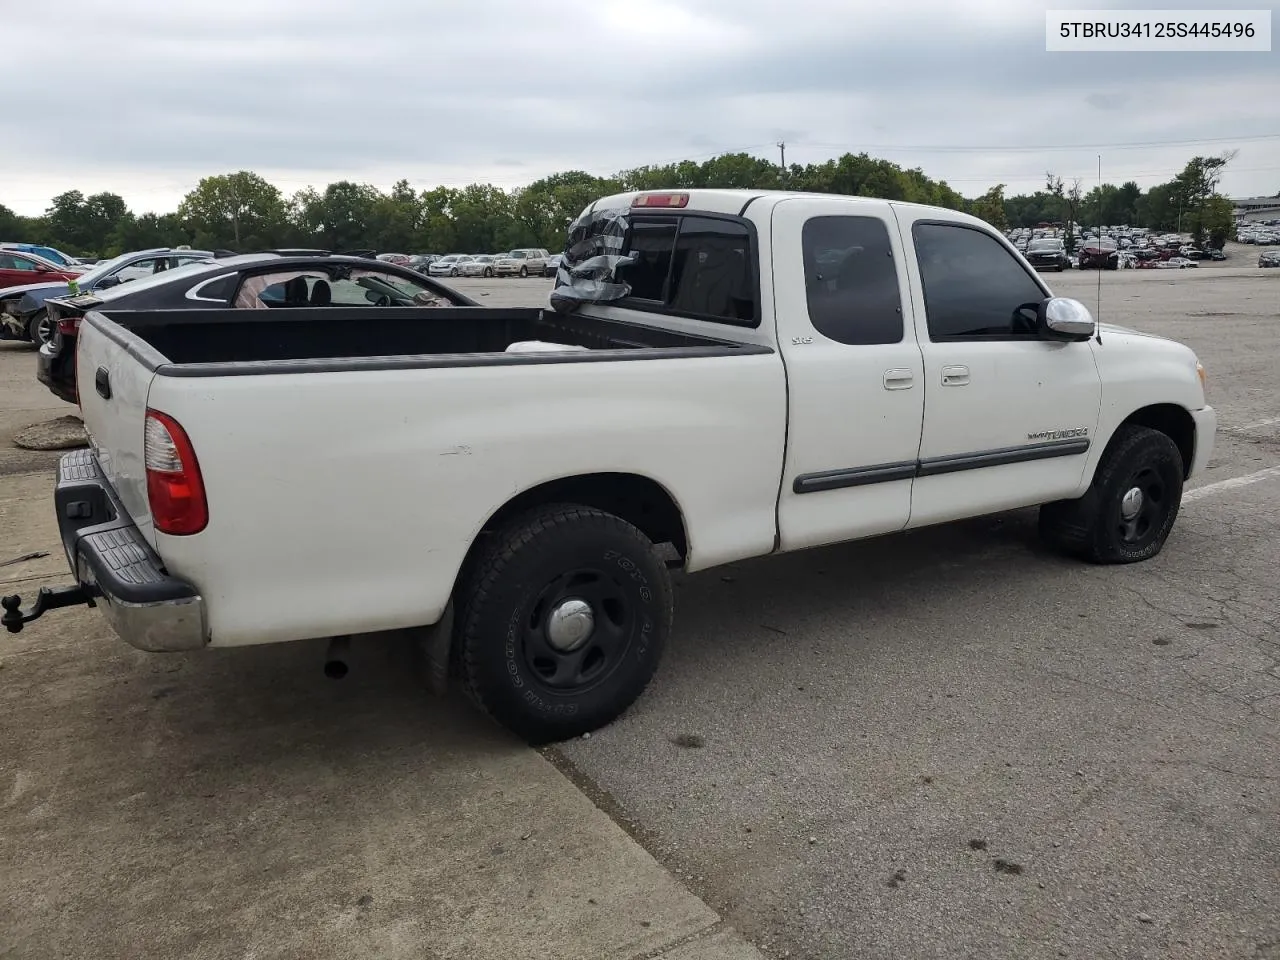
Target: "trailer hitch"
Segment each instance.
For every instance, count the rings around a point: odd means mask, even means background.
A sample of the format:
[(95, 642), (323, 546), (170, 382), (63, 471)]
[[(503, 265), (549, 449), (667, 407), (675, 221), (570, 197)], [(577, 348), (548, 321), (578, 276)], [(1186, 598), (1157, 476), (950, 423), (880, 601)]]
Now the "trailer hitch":
[(34, 601), (26, 611), (21, 610), (22, 599), (20, 595), (4, 596), (0, 601), (4, 611), (0, 623), (11, 633), (19, 633), (27, 622), (37, 619), (50, 610), (67, 607), (85, 605), (92, 607), (96, 606), (94, 598), (96, 592), (81, 583), (70, 587), (40, 588)]

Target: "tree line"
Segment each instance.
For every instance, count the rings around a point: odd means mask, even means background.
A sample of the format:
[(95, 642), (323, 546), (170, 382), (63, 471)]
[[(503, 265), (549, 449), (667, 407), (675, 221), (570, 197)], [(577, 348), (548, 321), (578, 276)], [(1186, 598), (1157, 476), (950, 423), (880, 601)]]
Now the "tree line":
[(1218, 181), (1231, 156), (1193, 158), (1174, 180), (1143, 191), (1134, 183), (1098, 185), (1083, 193), (1079, 180), (1067, 183), (1051, 172), (1042, 191), (1006, 197), (1003, 183), (974, 198), (966, 198), (943, 181), (862, 153), (786, 168), (742, 152), (704, 160), (638, 167), (604, 178), (580, 171), (557, 173), (510, 192), (488, 184), (415, 190), (403, 179), (388, 191), (346, 180), (286, 195), (256, 172), (244, 171), (205, 177), (171, 213), (134, 213), (120, 195), (108, 192), (87, 196), (75, 189), (58, 195), (41, 217), (22, 217), (0, 203), (0, 239), (45, 243), (79, 256), (109, 257), (128, 250), (187, 244), (197, 249), (250, 250), (295, 247), (437, 253), (494, 251), (524, 246), (562, 249), (566, 223), (595, 198), (633, 189), (749, 188), (782, 189), (874, 197), (935, 205), (971, 213), (1002, 229), (1046, 222), (1126, 224), (1198, 233), (1211, 242), (1225, 240), (1231, 231), (1231, 204), (1217, 193)]

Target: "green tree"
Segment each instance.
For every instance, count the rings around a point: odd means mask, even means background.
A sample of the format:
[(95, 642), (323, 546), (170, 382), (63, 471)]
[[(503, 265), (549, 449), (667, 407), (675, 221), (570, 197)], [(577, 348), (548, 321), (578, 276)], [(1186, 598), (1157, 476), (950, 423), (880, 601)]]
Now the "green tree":
[(999, 230), (1006, 230), (1009, 226), (1005, 210), (1004, 184), (997, 184), (972, 203), (970, 212)]
[(622, 191), (624, 187), (618, 180), (601, 178), (582, 171), (567, 171), (538, 180), (516, 193), (514, 200), (514, 212), (530, 243), (556, 250), (564, 246), (566, 222), (573, 220), (594, 200)]
[(1077, 222), (1083, 199), (1080, 179), (1074, 179), (1069, 187), (1063, 181), (1061, 177), (1049, 171), (1046, 175), (1046, 191), (1058, 201), (1061, 216), (1065, 213), (1065, 245), (1068, 252), (1073, 252), (1075, 246), (1074, 227)]
[(206, 177), (179, 203), (178, 214), (201, 247), (272, 247), (286, 230), (286, 207), (280, 191), (256, 173), (240, 171), (235, 173)]
[(293, 199), (295, 221), (301, 228), (308, 241), (332, 250), (342, 250), (366, 248), (372, 245), (372, 233), (377, 223), (382, 194), (373, 186), (344, 180), (329, 184), (321, 194), (310, 188), (300, 192)]
[(5, 238), (6, 242), (11, 241), (16, 242), (23, 234), (26, 228), (25, 218), (21, 217), (5, 205), (0, 204), (0, 238)]
[(1211, 231), (1216, 231), (1224, 237), (1230, 228), (1224, 228), (1221, 222), (1221, 205), (1214, 202), (1223, 171), (1235, 156), (1233, 152), (1214, 157), (1194, 157), (1173, 181), (1174, 189), (1182, 208), (1178, 230), (1189, 230), (1198, 246), (1208, 240)]

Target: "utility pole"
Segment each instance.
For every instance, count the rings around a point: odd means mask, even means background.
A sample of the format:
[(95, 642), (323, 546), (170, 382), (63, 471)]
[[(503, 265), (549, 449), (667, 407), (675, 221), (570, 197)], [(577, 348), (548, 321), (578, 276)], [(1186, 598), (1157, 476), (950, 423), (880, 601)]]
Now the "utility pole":
[(776, 144), (780, 151), (780, 167), (783, 172), (786, 172), (785, 155), (785, 141), (778, 141)]

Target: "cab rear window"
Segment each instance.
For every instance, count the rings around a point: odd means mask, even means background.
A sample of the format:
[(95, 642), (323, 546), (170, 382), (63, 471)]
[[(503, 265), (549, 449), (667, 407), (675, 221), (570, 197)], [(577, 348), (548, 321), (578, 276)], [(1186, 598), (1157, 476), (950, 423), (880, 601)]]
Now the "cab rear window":
[(728, 219), (689, 215), (665, 217), (632, 217), (622, 253), (635, 262), (617, 267), (617, 278), (631, 286), (629, 305), (737, 325), (757, 325), (759, 317), (751, 232), (743, 222)]

